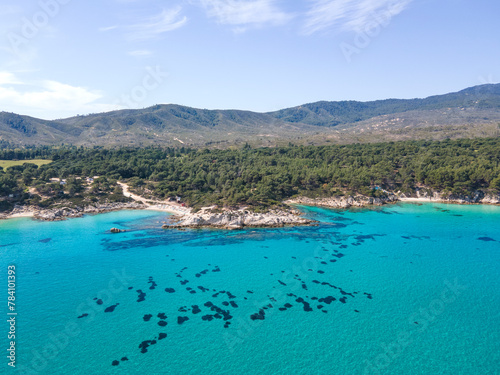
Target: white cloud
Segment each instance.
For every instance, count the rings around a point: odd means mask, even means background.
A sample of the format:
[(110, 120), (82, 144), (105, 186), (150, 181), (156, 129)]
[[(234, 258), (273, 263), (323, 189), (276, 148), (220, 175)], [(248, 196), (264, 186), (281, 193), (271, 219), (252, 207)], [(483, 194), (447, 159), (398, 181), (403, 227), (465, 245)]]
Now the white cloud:
[(105, 32), (118, 28), (117, 24), (112, 26), (104, 27), (100, 27), (98, 30), (101, 32)]
[(142, 57), (151, 55), (153, 53), (149, 50), (133, 50), (135, 51), (130, 51), (127, 53), (131, 56), (138, 57)]
[(306, 21), (303, 28), (304, 34), (311, 34), (333, 28), (342, 30), (357, 31), (363, 30), (369, 23), (376, 22), (386, 22), (380, 20), (384, 18), (389, 19), (402, 12), (414, 0), (311, 0), (312, 5), (306, 16)]
[(20, 84), (21, 82), (17, 80), (17, 79), (14, 74), (4, 71), (0, 71), (0, 87), (1, 85), (12, 84)]
[(50, 80), (46, 80), (34, 82), (21, 82), (14, 74), (4, 71), (0, 71), (0, 98), (1, 106), (0, 110), (13, 112), (48, 119), (58, 118), (81, 114), (100, 112), (118, 109), (116, 105), (101, 103), (97, 102), (104, 97), (100, 92), (92, 91), (82, 87), (74, 86)]
[(159, 14), (148, 18), (137, 24), (129, 26), (128, 28), (130, 32), (128, 35), (128, 40), (143, 40), (155, 38), (166, 32), (172, 31), (181, 27), (184, 26), (187, 21), (187, 16), (181, 16), (182, 8), (180, 6), (167, 10), (165, 9)]
[(221, 24), (236, 26), (235, 31), (240, 32), (251, 26), (256, 27), (260, 27), (267, 24), (274, 25), (281, 25), (287, 23), (293, 16), (280, 10), (275, 4), (276, 0), (198, 0), (205, 9), (209, 18), (215, 18)]

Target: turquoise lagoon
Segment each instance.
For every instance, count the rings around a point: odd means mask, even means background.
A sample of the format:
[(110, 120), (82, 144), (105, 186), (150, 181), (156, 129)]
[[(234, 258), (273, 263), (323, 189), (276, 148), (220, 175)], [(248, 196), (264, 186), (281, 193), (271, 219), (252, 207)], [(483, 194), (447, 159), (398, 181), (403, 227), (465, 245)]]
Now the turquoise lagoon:
[[(7, 266), (16, 265), (16, 369), (11, 368), (3, 355), (1, 374), (488, 374), (500, 374), (500, 207), (408, 203), (370, 210), (341, 211), (302, 207), (308, 216), (320, 220), (319, 226), (235, 231), (201, 230), (159, 230), (166, 214), (152, 211), (122, 211), (60, 222), (38, 222), (27, 219), (14, 219), (0, 222), (0, 283), (3, 287), (2, 313), (7, 320)], [(4, 322), (1, 341), (5, 355), (9, 346), (8, 323)], [(126, 233), (109, 234), (110, 227), (126, 229)]]

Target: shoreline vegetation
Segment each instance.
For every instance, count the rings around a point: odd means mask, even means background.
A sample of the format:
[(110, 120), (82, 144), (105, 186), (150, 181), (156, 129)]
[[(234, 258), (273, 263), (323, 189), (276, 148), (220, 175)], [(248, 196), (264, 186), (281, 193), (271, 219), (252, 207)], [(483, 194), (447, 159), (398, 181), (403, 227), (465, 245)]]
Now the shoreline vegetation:
[[(296, 206), (303, 205), (337, 208), (363, 207), (401, 202), (421, 201), (469, 204), (500, 204), (500, 138), (434, 141), (415, 141), (327, 146), (294, 146), (270, 148), (253, 148), (247, 145), (239, 149), (200, 149), (157, 147), (129, 148), (125, 147), (109, 149), (100, 147), (88, 148), (67, 146), (53, 147), (0, 148), (0, 161), (8, 161), (6, 169), (0, 168), (0, 218), (29, 216), (43, 220), (58, 220), (90, 214), (126, 209), (150, 209), (174, 213), (166, 227), (187, 228), (212, 227), (229, 228), (315, 224), (300, 216)], [(52, 162), (40, 164), (40, 160)]]
[(96, 214), (122, 210), (151, 210), (165, 212), (171, 214), (162, 228), (167, 229), (178, 229), (189, 228), (196, 229), (207, 228), (228, 229), (261, 228), (308, 225), (316, 225), (316, 221), (302, 217), (303, 213), (297, 206), (309, 206), (335, 209), (366, 208), (398, 203), (430, 203), (428, 202), (455, 204), (477, 204), (500, 205), (500, 195), (485, 195), (479, 192), (472, 198), (463, 196), (445, 196), (437, 192), (430, 194), (417, 190), (413, 196), (399, 195), (390, 192), (386, 196), (376, 198), (362, 195), (350, 196), (338, 196), (323, 198), (296, 197), (283, 202), (283, 206), (278, 209), (274, 208), (260, 212), (253, 212), (246, 207), (220, 209), (216, 206), (205, 207), (195, 212), (190, 208), (177, 203), (151, 200), (130, 192), (128, 184), (117, 182), (123, 190), (124, 196), (129, 197), (132, 201), (103, 204), (97, 204), (80, 207), (62, 207), (55, 209), (42, 209), (32, 206), (17, 206), (9, 213), (0, 213), (0, 219), (7, 219), (27, 217), (43, 221), (56, 221), (80, 217), (90, 214)]

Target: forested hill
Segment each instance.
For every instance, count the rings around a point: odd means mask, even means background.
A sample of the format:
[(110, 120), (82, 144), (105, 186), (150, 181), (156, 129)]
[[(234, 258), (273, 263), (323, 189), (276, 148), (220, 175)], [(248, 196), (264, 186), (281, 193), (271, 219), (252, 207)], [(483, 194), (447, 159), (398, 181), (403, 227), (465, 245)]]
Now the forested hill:
[(290, 142), (298, 144), (359, 143), (416, 139), (432, 139), (486, 137), (500, 136), (500, 83), (473, 87), (454, 93), (429, 97), (424, 99), (391, 99), (367, 102), (346, 101), (313, 103), (274, 112), (264, 113), (236, 110), (213, 110), (199, 109), (176, 105), (159, 105), (137, 110), (123, 110), (50, 121), (0, 111), (0, 146), (8, 142), (10, 146), (36, 145), (133, 146), (161, 145), (167, 146), (214, 147), (224, 148), (249, 142), (252, 146), (273, 146), (286, 145)]
[(332, 102), (324, 101), (308, 104), (271, 113), (275, 117), (285, 121), (303, 123), (320, 126), (334, 126), (353, 123), (379, 116), (418, 110), (422, 111), (439, 110), (451, 108), (472, 108), (486, 110), (500, 110), (500, 84), (489, 84), (472, 87), (455, 93), (433, 96), (423, 99), (391, 99), (366, 102), (352, 101), (346, 101)]

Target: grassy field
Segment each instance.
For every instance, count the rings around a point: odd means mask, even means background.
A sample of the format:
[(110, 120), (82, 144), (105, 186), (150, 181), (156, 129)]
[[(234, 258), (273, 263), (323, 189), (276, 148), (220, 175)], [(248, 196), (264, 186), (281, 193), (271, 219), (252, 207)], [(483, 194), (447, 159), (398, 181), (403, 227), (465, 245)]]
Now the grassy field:
[(10, 167), (15, 166), (22, 165), (25, 163), (30, 163), (35, 164), (39, 166), (51, 163), (53, 161), (51, 160), (37, 159), (34, 159), (30, 160), (20, 160), (16, 161), (12, 160), (0, 160), (0, 165), (4, 170)]

